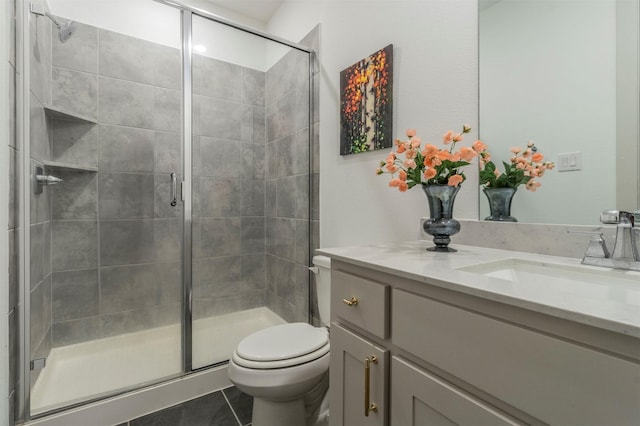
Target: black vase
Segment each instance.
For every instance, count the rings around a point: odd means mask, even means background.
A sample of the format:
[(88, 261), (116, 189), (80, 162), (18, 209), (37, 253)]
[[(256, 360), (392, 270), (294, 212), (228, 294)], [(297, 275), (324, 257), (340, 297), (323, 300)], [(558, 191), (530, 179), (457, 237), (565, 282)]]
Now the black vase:
[(484, 188), (483, 191), (487, 197), (490, 209), (490, 215), (484, 219), (487, 221), (494, 221), (517, 222), (517, 219), (511, 215), (511, 205), (512, 199), (517, 189), (517, 188), (506, 187), (502, 188)]
[(430, 216), (423, 224), (423, 228), (426, 233), (433, 236), (434, 247), (427, 248), (428, 251), (445, 252), (455, 252), (456, 250), (449, 247), (450, 236), (460, 232), (460, 223), (452, 217), (453, 207), (456, 196), (460, 188), (447, 185), (422, 185), (422, 188), (426, 195), (429, 204)]

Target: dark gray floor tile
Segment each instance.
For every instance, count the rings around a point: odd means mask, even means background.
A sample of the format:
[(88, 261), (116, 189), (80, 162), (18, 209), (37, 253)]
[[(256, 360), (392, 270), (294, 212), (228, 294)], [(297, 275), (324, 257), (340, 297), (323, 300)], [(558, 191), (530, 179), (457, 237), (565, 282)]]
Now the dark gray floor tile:
[(221, 391), (218, 391), (151, 414), (130, 421), (130, 426), (238, 426), (238, 422)]
[(243, 426), (251, 423), (252, 419), (253, 397), (243, 393), (233, 386), (223, 390), (223, 391), (236, 415)]
[(176, 406), (170, 407), (130, 421), (129, 426), (180, 426), (184, 403)]

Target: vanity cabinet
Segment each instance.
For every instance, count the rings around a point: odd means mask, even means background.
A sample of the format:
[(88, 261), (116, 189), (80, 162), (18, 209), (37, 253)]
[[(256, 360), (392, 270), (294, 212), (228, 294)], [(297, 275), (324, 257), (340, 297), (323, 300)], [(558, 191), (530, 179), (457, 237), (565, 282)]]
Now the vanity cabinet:
[[(331, 425), (506, 425), (529, 424), (595, 425), (640, 425), (640, 339), (621, 334), (458, 292), (441, 285), (433, 285), (335, 260), (332, 264), (332, 310), (330, 383)], [(369, 401), (376, 404), (377, 412), (365, 414), (365, 364), (374, 354), (379, 362), (369, 369)]]

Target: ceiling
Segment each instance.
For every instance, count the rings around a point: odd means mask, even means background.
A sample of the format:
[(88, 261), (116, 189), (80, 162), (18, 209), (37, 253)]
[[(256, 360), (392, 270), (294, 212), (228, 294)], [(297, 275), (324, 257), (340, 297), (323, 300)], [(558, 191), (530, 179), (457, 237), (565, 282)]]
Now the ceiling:
[(285, 0), (210, 0), (208, 1), (218, 6), (243, 15), (265, 23), (268, 22), (275, 12)]

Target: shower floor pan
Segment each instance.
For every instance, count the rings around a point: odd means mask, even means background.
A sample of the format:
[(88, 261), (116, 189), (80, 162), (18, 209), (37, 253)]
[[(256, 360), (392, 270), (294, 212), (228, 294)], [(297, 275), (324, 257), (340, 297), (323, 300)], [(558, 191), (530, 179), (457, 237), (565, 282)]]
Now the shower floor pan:
[[(32, 389), (31, 396), (31, 413), (35, 415), (66, 406), (108, 395), (116, 391), (154, 382), (161, 378), (180, 374), (182, 370), (180, 350), (181, 346), (180, 325), (177, 324), (68, 346), (53, 348), (48, 356), (46, 366), (41, 372)], [(254, 309), (193, 321), (193, 355), (192, 363), (194, 369), (228, 360), (240, 340), (251, 333), (273, 325), (285, 323), (285, 321), (266, 307)]]

